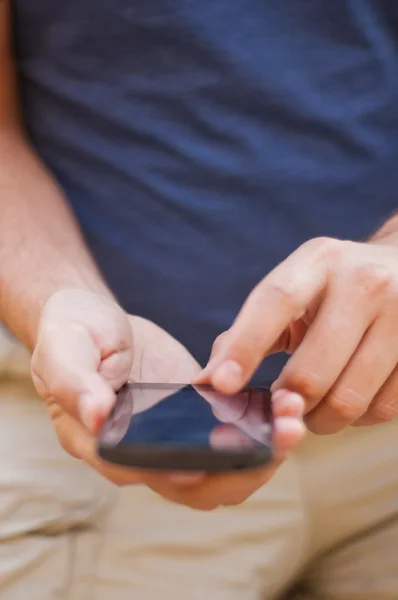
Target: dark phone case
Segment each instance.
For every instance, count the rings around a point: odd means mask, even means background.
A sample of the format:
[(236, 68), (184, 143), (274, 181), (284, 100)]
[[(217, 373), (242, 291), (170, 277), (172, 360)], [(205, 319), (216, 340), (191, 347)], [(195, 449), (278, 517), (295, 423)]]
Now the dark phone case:
[[(100, 434), (97, 446), (98, 455), (104, 460), (115, 465), (144, 469), (166, 471), (196, 471), (217, 472), (253, 469), (264, 466), (273, 459), (272, 445), (272, 438), (270, 445), (260, 445), (234, 451), (233, 449), (224, 450), (201, 446), (160, 446), (141, 442), (132, 444), (128, 446), (121, 446), (105, 443)], [(123, 403), (124, 393), (122, 388), (118, 395), (117, 402), (112, 413), (118, 410), (118, 404)], [(268, 420), (272, 426), (272, 410), (270, 404)], [(258, 389), (270, 390), (264, 386), (254, 386)], [(159, 387), (155, 383), (153, 387)]]
[(98, 454), (103, 460), (117, 465), (145, 469), (169, 471), (199, 471), (216, 472), (257, 468), (265, 465), (273, 459), (271, 447), (266, 446), (238, 452), (224, 451), (193, 447), (187, 448), (161, 448), (150, 445), (132, 445), (128, 448), (109, 447), (98, 444)]

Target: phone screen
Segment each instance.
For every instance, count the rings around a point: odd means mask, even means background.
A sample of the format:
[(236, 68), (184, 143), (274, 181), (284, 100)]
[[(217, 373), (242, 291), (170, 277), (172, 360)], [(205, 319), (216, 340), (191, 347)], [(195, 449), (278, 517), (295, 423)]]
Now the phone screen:
[(140, 384), (128, 383), (120, 390), (114, 410), (105, 424), (100, 436), (100, 447), (105, 448), (112, 448), (131, 455), (138, 448), (152, 452), (157, 449), (162, 450), (206, 449), (216, 452), (247, 453), (251, 448), (272, 446), (272, 417), (269, 389), (257, 387), (249, 387), (234, 396), (226, 396), (216, 392), (208, 386), (177, 385), (167, 384)]

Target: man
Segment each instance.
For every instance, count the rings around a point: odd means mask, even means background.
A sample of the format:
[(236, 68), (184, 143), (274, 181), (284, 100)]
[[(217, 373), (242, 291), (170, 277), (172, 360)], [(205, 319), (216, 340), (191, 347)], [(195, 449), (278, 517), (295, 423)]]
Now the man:
[[(36, 389), (45, 400), (62, 446), (117, 484), (143, 483), (171, 501), (202, 509), (239, 504), (271, 478), (281, 460), (268, 470), (237, 476), (161, 476), (108, 467), (95, 456), (94, 437), (114, 401), (114, 391), (125, 379), (208, 381), (227, 394), (238, 389), (256, 373), (261, 380), (273, 380), (279, 459), (302, 439), (302, 412), (310, 430), (323, 434), (344, 431), (333, 439), (309, 439), (298, 453), (299, 469), (282, 483), (290, 460), (264, 490), (261, 518), (268, 519), (265, 535), (272, 539), (272, 507), (275, 500), (285, 528), (292, 500), (299, 516), (286, 539), (278, 529), (279, 550), (268, 548), (275, 561), (274, 576), (252, 593), (272, 599), (314, 557), (329, 553), (317, 566), (308, 594), (331, 598), (396, 598), (396, 564), (390, 561), (397, 538), (397, 430), (393, 420), (397, 413), (398, 223), (391, 215), (397, 206), (398, 114), (397, 7), (388, 1), (296, 2), (292, 0), (214, 0), (197, 3), (186, 0), (53, 2), (18, 0), (2, 6), (1, 165), (1, 201), (0, 315), (33, 353), (32, 374)], [(235, 587), (221, 584), (220, 598), (239, 597)], [(318, 533), (313, 538), (306, 527), (305, 498), (311, 507), (310, 523)], [(293, 353), (280, 374), (284, 357), (263, 358), (280, 351)], [(215, 339), (212, 358), (204, 372), (199, 372)], [(22, 114), (17, 112), (16, 74), (22, 101)], [(346, 431), (348, 425), (373, 425), (369, 430)], [(14, 18), (14, 46), (10, 41), (10, 13)], [(297, 490), (297, 476), (305, 487), (304, 497)], [(330, 520), (320, 532), (321, 516)]]

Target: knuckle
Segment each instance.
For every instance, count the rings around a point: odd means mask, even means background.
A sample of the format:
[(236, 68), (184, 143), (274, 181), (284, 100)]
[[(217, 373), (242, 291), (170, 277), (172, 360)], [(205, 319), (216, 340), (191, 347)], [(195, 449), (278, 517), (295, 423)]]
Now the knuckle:
[(382, 423), (389, 422), (397, 418), (398, 414), (398, 403), (389, 401), (378, 401), (380, 402), (375, 402), (374, 406), (370, 409), (369, 414), (371, 420), (375, 423)]
[(73, 338), (75, 337), (88, 336), (88, 328), (86, 324), (75, 319), (70, 319), (66, 322), (61, 322), (55, 319), (51, 319), (44, 323), (41, 328), (38, 347), (41, 355), (45, 356), (48, 346), (52, 340), (59, 338), (66, 335)]
[(290, 390), (298, 393), (303, 396), (307, 400), (314, 400), (318, 398), (320, 393), (319, 390), (320, 380), (318, 376), (313, 372), (300, 369), (293, 369), (286, 373), (286, 377), (284, 379), (283, 386)]
[(338, 418), (346, 422), (354, 422), (362, 413), (362, 408), (365, 401), (353, 392), (348, 390), (344, 390), (342, 391), (336, 391), (329, 394), (326, 401), (330, 410), (338, 416)]
[(383, 265), (367, 263), (356, 267), (353, 278), (353, 283), (367, 294), (376, 295), (387, 291), (391, 287), (392, 279), (390, 269)]
[(300, 306), (300, 299), (298, 295), (297, 285), (293, 279), (289, 281), (278, 282), (270, 280), (267, 289), (260, 287), (258, 290), (258, 296), (259, 300), (263, 306), (262, 300), (264, 295), (266, 301), (268, 301), (268, 297), (269, 289), (277, 298), (280, 303), (294, 313)]
[(36, 345), (31, 358), (31, 365), (30, 363), (32, 378), (34, 374), (36, 376), (39, 378), (42, 378), (42, 360), (40, 346)]
[(65, 394), (68, 388), (67, 379), (61, 374), (53, 374), (50, 380), (47, 385), (47, 395), (51, 397), (62, 398)]
[(306, 244), (313, 252), (316, 252), (323, 256), (326, 255), (335, 254), (336, 252), (340, 252), (343, 242), (337, 239), (331, 238), (324, 236), (319, 236), (308, 241)]
[[(57, 319), (53, 318), (46, 318), (41, 324), (38, 342), (37, 346), (40, 354), (45, 353), (46, 346), (49, 341), (53, 339), (62, 334), (65, 325), (61, 324)], [(73, 323), (69, 323), (67, 327), (71, 327)]]
[(344, 248), (347, 243), (333, 238), (325, 237), (318, 237), (305, 242), (312, 254), (319, 261), (323, 262), (330, 267), (336, 268), (343, 254)]
[(63, 412), (61, 408), (53, 397), (48, 399), (47, 405), (47, 409), (50, 417), (59, 435), (68, 436), (69, 439), (69, 432), (68, 428), (64, 426), (62, 418), (63, 416)]
[(35, 371), (33, 367), (32, 367), (31, 371), (31, 375), (32, 381), (36, 390), (38, 394), (42, 399), (46, 400), (50, 398), (50, 396), (49, 392), (45, 383), (38, 373)]

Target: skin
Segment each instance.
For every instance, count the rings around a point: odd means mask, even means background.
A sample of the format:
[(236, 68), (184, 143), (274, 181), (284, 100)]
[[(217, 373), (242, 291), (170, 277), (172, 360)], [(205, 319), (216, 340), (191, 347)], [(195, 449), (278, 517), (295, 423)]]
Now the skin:
[(14, 63), (10, 41), (10, 6), (8, 1), (0, 1), (0, 318), (32, 352), (32, 377), (37, 390), (46, 403), (60, 443), (73, 456), (82, 460), (118, 485), (144, 484), (171, 501), (202, 510), (210, 510), (222, 505), (239, 504), (270, 479), (289, 450), (299, 443), (304, 433), (302, 416), (304, 405), (299, 395), (274, 400), (276, 454), (274, 463), (266, 468), (235, 475), (177, 474), (163, 474), (118, 468), (105, 464), (95, 453), (96, 435), (115, 401), (115, 392), (126, 379), (147, 382), (190, 382), (197, 377), (201, 369), (187, 349), (165, 331), (153, 323), (137, 316), (127, 315), (117, 302), (103, 280), (90, 254), (66, 199), (52, 176), (36, 155), (25, 135), (19, 115)]
[[(119, 485), (143, 483), (169, 500), (206, 511), (221, 505), (239, 504), (270, 479), (288, 452), (303, 438), (302, 414), (305, 408), (308, 427), (320, 433), (330, 433), (350, 424), (370, 424), (394, 418), (397, 412), (397, 331), (398, 220), (394, 218), (367, 244), (333, 240), (312, 240), (300, 248), (261, 282), (250, 295), (230, 330), (216, 341), (211, 361), (203, 373), (188, 351), (170, 335), (149, 321), (125, 313), (112, 296), (96, 267), (63, 194), (27, 141), (18, 116), (13, 57), (9, 47), (9, 3), (0, 0), (0, 227), (0, 317), (33, 352), (32, 375), (36, 388), (46, 403), (62, 447)], [(274, 386), (273, 406), (276, 419), (276, 460), (270, 467), (236, 475), (215, 476), (148, 473), (111, 467), (99, 460), (94, 451), (97, 432), (115, 401), (115, 389), (128, 378), (141, 381), (210, 381), (219, 392), (234, 393), (243, 387), (265, 355), (285, 348), (293, 355)]]
[(229, 331), (224, 333), (215, 345), (211, 359), (197, 381), (212, 383), (219, 392), (233, 393), (245, 385), (265, 356), (282, 349), (292, 355), (271, 389), (288, 398), (291, 393), (299, 393), (305, 401), (305, 422), (309, 429), (319, 434), (331, 434), (351, 425), (370, 425), (393, 420), (398, 413), (398, 218), (394, 216), (368, 243), (358, 243), (328, 239), (314, 239), (304, 244), (263, 279), (250, 294)]

